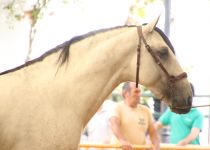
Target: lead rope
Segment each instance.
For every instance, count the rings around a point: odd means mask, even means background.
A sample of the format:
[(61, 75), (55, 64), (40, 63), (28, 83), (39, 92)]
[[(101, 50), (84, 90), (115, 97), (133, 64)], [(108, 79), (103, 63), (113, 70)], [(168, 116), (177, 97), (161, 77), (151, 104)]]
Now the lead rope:
[(137, 60), (136, 75), (136, 88), (138, 88), (139, 80), (139, 72), (140, 68), (139, 70), (140, 66), (140, 56), (141, 42), (141, 29), (142, 27), (141, 26), (137, 26), (137, 31), (139, 39), (139, 42), (137, 48)]
[(195, 105), (197, 106), (192, 106), (192, 108), (203, 107), (210, 107), (210, 105)]
[[(210, 105), (194, 105), (196, 106), (191, 106), (191, 109), (192, 108), (205, 107), (210, 107)], [(180, 109), (185, 109), (190, 107), (190, 106), (186, 106), (184, 107), (174, 107)]]

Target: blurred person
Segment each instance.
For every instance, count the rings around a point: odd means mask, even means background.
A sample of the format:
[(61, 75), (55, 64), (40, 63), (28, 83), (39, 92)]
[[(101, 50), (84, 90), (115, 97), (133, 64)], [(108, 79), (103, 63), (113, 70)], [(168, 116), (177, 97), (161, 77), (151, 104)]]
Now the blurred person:
[[(109, 115), (112, 108), (113, 108), (115, 104), (116, 103), (111, 100), (107, 99), (108, 100), (105, 100), (101, 107), (98, 110), (91, 119), (88, 123), (85, 128), (84, 133), (81, 137), (81, 141), (82, 143), (86, 143), (101, 144), (108, 144), (110, 143), (111, 131), (108, 124), (109, 123), (108, 120), (110, 115)], [(93, 150), (93, 148), (90, 149)]]
[[(173, 112), (168, 108), (159, 119), (155, 124), (156, 129), (159, 130), (165, 126), (170, 126), (170, 143), (180, 145), (178, 146), (183, 146), (189, 144), (195, 144), (199, 145), (200, 144), (199, 139), (199, 133), (201, 132), (203, 123), (203, 117), (201, 113), (198, 109), (194, 108), (190, 108), (192, 109), (186, 114), (177, 114)], [(192, 84), (191, 85), (193, 95), (194, 97), (194, 88)]]
[(146, 144), (147, 137), (147, 133), (150, 139), (152, 144), (154, 145), (153, 150), (160, 150), (158, 135), (154, 126), (153, 118), (151, 113), (148, 107), (143, 105), (139, 104), (140, 98), (140, 89), (136, 88), (134, 82), (127, 82), (123, 85), (122, 90), (122, 95), (124, 99), (123, 101), (116, 104), (115, 108), (111, 114), (110, 119), (109, 118), (111, 128), (114, 135), (112, 141), (110, 141), (114, 144), (120, 143), (122, 146), (123, 150), (132, 150), (132, 144), (135, 144), (142, 145)]

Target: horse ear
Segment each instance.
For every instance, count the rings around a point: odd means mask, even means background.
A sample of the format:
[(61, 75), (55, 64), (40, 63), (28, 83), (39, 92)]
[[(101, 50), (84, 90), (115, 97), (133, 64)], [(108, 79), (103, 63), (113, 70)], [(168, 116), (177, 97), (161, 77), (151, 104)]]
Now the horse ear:
[(145, 26), (145, 32), (148, 33), (152, 32), (156, 26), (159, 20), (160, 16), (159, 16), (151, 22)]

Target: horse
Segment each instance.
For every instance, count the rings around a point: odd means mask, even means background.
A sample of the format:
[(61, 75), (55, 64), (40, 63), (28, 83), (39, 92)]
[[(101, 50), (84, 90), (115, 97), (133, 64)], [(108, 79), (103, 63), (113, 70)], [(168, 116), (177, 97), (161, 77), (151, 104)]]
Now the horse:
[(141, 41), (140, 52), (140, 71), (138, 77), (140, 77), (139, 82), (150, 90), (170, 106), (174, 106), (173, 111), (177, 113), (186, 113), (190, 110), (192, 95), (190, 84), (187, 78), (183, 78), (177, 81), (172, 84), (162, 69), (161, 69), (147, 49), (149, 44), (153, 52), (170, 75), (177, 76), (183, 72), (183, 71), (175, 56), (173, 47), (168, 39), (161, 30), (156, 27), (158, 18), (150, 23), (142, 26), (142, 33), (140, 36), (137, 31), (137, 26), (121, 26), (98, 30), (79, 36), (73, 38), (48, 51), (41, 56), (15, 68), (0, 73), (0, 150), (77, 150), (79, 144), (81, 132), (86, 124), (111, 92), (121, 83), (127, 81), (135, 81), (137, 48), (139, 44), (139, 38), (142, 36), (148, 45)]

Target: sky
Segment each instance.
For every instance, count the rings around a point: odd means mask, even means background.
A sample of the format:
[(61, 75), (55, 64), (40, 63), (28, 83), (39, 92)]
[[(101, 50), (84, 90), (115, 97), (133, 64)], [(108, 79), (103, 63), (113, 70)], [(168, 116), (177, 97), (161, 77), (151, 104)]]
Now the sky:
[(174, 23), (171, 28), (171, 35), (170, 37), (176, 49), (177, 54), (179, 60), (183, 67), (187, 70), (189, 77), (190, 81), (195, 85), (196, 89), (196, 93), (199, 94), (209, 95), (210, 89), (210, 70), (207, 68), (210, 63), (210, 47), (209, 43), (210, 29), (210, 0), (175, 0), (177, 1), (172, 0), (172, 15), (174, 18)]

